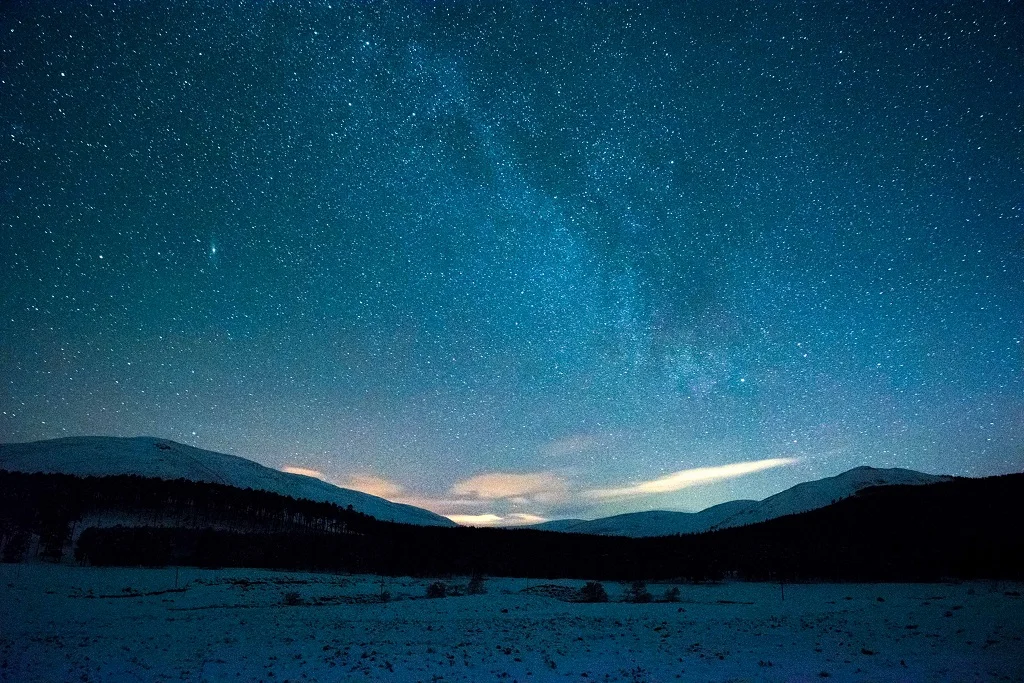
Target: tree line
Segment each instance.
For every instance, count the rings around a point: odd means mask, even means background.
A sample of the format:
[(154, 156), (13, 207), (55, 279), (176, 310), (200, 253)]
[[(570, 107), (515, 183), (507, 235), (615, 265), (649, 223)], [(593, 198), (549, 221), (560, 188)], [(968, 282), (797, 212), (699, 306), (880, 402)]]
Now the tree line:
[(97, 477), (0, 471), (0, 560), (11, 561), (22, 559), (35, 537), (36, 552), (41, 559), (58, 560), (79, 523), (96, 515), (130, 520), (130, 525), (194, 529), (221, 528), (252, 534), (315, 532), (330, 534), (358, 533), (378, 521), (368, 515), (332, 504), (292, 498), (275, 493), (183, 479), (167, 480), (130, 475)]
[[(384, 522), (336, 505), (297, 500), (277, 494), (181, 480), (168, 481), (130, 477), (79, 478), (66, 475), (23, 475), (0, 472), (0, 554), (5, 558), (16, 534), (38, 533), (41, 557), (60, 557), (52, 550), (72, 536), (69, 530), (87, 512), (118, 510), (144, 522), (109, 528), (91, 527), (81, 532), (74, 554), (79, 562), (95, 565), (245, 567), (423, 576), (477, 575), (614, 580), (716, 580), (726, 576), (752, 580), (809, 581), (924, 581), (983, 578), (1024, 579), (1024, 512), (1018, 502), (1024, 492), (1024, 475), (958, 480), (927, 485), (876, 487), (821, 509), (742, 527), (698, 534), (639, 539), (518, 529), (425, 527)], [(161, 515), (162, 524), (144, 524), (147, 514)]]

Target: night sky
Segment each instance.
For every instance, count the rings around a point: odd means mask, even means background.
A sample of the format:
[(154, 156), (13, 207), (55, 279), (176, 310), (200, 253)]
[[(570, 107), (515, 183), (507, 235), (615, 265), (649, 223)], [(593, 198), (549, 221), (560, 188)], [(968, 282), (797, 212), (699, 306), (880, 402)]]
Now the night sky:
[(695, 510), (736, 497), (757, 498), (862, 464), (974, 477), (1024, 469), (1024, 15), (1021, 2), (732, 3), (712, 0), (653, 4), (542, 2), (121, 3), (3, 2), (0, 18), (0, 442), (89, 434), (157, 436), (293, 469), (445, 513), (508, 522), (653, 509)]

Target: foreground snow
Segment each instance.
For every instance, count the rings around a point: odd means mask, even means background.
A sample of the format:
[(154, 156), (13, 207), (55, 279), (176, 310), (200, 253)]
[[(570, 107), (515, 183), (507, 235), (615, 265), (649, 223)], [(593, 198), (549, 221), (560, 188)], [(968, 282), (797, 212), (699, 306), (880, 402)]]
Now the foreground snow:
[[(397, 681), (573, 680), (580, 681), (798, 681), (825, 680), (922, 681), (1024, 680), (1024, 586), (1007, 583), (907, 585), (786, 585), (784, 602), (778, 585), (733, 583), (707, 586), (681, 585), (681, 602), (653, 604), (584, 604), (559, 601), (549, 583), (578, 589), (582, 581), (487, 580), (488, 595), (424, 599), (427, 579), (387, 579), (384, 587), (394, 598), (386, 605), (375, 601), (381, 590), (377, 577), (281, 573), (255, 570), (128, 570), (49, 565), (0, 565), (0, 580), (4, 609), (0, 611), (0, 681), (222, 681), (226, 680)], [(622, 595), (621, 585), (604, 583), (614, 601)], [(649, 585), (657, 598), (668, 585)]]

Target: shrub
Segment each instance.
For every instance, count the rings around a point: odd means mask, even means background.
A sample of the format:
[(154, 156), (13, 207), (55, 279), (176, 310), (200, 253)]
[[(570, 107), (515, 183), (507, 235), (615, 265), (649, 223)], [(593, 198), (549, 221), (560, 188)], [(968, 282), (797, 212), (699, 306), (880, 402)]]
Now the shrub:
[(472, 595), (478, 595), (487, 593), (484, 583), (484, 578), (479, 575), (474, 575), (470, 580), (466, 590), (467, 594)]
[(443, 598), (447, 596), (448, 592), (448, 588), (446, 584), (440, 581), (436, 581), (427, 586), (426, 593), (426, 597), (431, 598)]
[(283, 596), (283, 604), (289, 606), (295, 606), (302, 605), (303, 601), (298, 591), (288, 591)]
[(628, 590), (626, 595), (627, 601), (635, 603), (644, 603), (651, 602), (652, 598), (651, 594), (647, 589), (646, 583), (642, 581), (634, 581)]
[(680, 589), (676, 587), (667, 588), (664, 594), (664, 602), (679, 602), (680, 598)]
[(593, 603), (600, 602), (608, 602), (608, 597), (606, 591), (601, 583), (592, 581), (585, 584), (580, 590), (580, 600), (584, 602), (589, 602)]

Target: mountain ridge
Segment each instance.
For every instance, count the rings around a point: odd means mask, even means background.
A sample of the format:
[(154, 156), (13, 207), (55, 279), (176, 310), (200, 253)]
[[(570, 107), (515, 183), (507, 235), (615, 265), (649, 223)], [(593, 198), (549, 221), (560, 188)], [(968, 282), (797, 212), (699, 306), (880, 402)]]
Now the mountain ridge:
[(184, 479), (273, 492), (299, 499), (332, 503), (344, 508), (351, 504), (353, 509), (381, 520), (428, 526), (457, 526), (451, 520), (424, 509), (391, 501), (369, 494), (336, 486), (317, 478), (280, 471), (239, 456), (200, 449), (166, 439), (145, 436), (133, 437), (83, 436), (20, 443), (0, 444), (0, 471), (55, 473), (92, 476), (136, 475), (161, 479)]
[(952, 480), (949, 476), (928, 474), (902, 468), (876, 468), (868, 466), (859, 466), (834, 476), (801, 483), (761, 500), (740, 500), (728, 501), (694, 513), (659, 510), (623, 514), (571, 523), (576, 520), (554, 520), (525, 528), (544, 530), (556, 532), (624, 536), (637, 538), (696, 533), (743, 526), (825, 507), (870, 486), (907, 485), (920, 485)]

